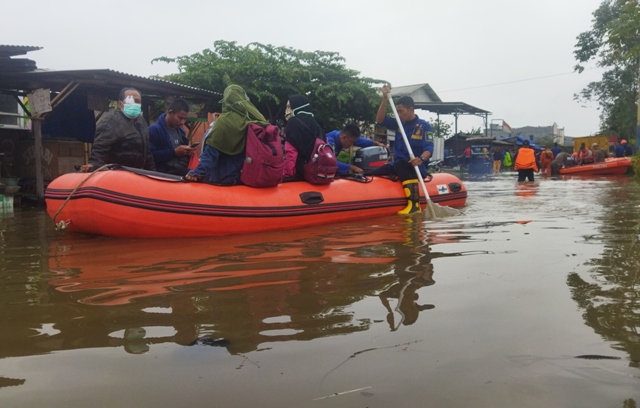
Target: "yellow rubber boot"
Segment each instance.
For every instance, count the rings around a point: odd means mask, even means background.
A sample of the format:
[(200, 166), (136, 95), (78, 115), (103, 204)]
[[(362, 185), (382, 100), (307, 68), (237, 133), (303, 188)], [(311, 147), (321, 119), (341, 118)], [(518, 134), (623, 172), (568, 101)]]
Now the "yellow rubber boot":
[(407, 215), (415, 213), (420, 213), (422, 212), (419, 201), (418, 179), (410, 179), (402, 182), (404, 189), (404, 191), (408, 201), (407, 206), (396, 214), (403, 215)]

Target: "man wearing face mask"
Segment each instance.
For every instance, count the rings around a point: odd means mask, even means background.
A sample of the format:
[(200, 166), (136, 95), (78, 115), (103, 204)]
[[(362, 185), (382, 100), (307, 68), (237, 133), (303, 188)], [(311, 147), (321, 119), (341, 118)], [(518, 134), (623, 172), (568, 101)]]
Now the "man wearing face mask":
[(153, 156), (150, 149), (148, 125), (141, 114), (141, 97), (140, 92), (133, 88), (125, 88), (120, 91), (117, 111), (110, 114), (101, 121), (97, 127), (89, 163), (80, 167), (83, 172), (93, 171), (106, 164), (117, 164), (125, 166), (150, 170), (155, 170)]

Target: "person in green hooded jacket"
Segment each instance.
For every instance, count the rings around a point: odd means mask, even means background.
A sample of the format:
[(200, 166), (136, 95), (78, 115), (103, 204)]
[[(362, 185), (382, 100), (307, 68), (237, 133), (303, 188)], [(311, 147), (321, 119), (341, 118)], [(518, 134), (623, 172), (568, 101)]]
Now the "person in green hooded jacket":
[(203, 181), (214, 184), (225, 185), (232, 185), (239, 184), (241, 172), (245, 158), (245, 151), (248, 126), (252, 123), (263, 127), (268, 125), (269, 123), (250, 101), (243, 88), (237, 85), (230, 85), (225, 89), (222, 104), (222, 113), (214, 123), (213, 128), (205, 141), (204, 148), (200, 157), (200, 163), (195, 169), (188, 172), (184, 179), (191, 181)]

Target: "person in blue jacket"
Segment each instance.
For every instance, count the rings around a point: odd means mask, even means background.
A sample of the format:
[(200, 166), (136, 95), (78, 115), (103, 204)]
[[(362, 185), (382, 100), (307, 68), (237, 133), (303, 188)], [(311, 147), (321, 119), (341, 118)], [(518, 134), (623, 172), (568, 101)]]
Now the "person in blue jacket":
[(338, 169), (338, 174), (343, 175), (347, 175), (351, 172), (356, 173), (364, 173), (363, 169), (351, 164), (351, 159), (350, 155), (347, 151), (353, 146), (361, 148), (368, 147), (375, 145), (380, 146), (386, 146), (383, 144), (360, 136), (360, 130), (356, 124), (348, 124), (341, 130), (335, 130), (326, 134), (327, 142), (333, 149), (337, 159)]
[(428, 173), (427, 166), (434, 149), (432, 128), (428, 122), (419, 118), (415, 113), (414, 102), (412, 98), (407, 96), (401, 97), (396, 104), (398, 115), (407, 136), (414, 158), (411, 159), (398, 127), (396, 119), (386, 115), (387, 99), (391, 88), (386, 84), (382, 88), (382, 100), (377, 113), (376, 120), (378, 124), (396, 132), (393, 150), (395, 160), (376, 169), (370, 174), (377, 175), (394, 175), (398, 177), (403, 185), (408, 202), (407, 207), (397, 213), (402, 215), (420, 212), (418, 178), (413, 166), (417, 166), (423, 179)]
[(175, 99), (168, 108), (167, 112), (162, 114), (155, 123), (149, 127), (150, 146), (156, 165), (156, 170), (164, 173), (182, 176), (187, 175), (190, 156), (194, 153), (195, 149), (189, 145), (183, 126), (188, 116), (189, 108), (188, 102), (183, 99)]
[(557, 142), (554, 142), (554, 146), (551, 148), (551, 152), (553, 153), (554, 160), (561, 151), (562, 153), (562, 148), (559, 146)]

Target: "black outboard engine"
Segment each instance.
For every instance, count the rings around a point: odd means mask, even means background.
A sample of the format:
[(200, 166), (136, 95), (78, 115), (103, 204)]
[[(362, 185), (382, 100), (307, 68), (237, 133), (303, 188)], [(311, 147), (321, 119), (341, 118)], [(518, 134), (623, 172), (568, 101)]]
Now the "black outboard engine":
[(353, 160), (353, 164), (367, 172), (384, 165), (388, 163), (389, 159), (389, 154), (386, 148), (381, 146), (372, 146), (359, 149), (355, 152), (355, 156)]

